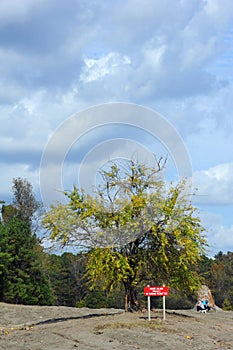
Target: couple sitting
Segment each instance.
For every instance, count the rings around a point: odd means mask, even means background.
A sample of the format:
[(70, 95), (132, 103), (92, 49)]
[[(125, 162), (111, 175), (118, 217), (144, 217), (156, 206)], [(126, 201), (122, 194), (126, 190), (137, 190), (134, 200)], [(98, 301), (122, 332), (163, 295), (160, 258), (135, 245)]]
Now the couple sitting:
[(210, 308), (212, 307), (208, 306), (208, 300), (199, 300), (197, 304), (197, 312), (206, 312), (210, 310), (212, 309)]

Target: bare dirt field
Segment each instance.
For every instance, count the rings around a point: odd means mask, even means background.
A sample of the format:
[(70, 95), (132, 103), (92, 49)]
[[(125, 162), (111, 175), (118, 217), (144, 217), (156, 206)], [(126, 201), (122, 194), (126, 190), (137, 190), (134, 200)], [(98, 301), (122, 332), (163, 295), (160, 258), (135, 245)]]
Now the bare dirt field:
[(199, 350), (222, 349), (233, 349), (233, 311), (211, 311), (206, 314), (198, 313), (193, 310), (167, 310), (165, 322), (162, 316), (162, 310), (155, 310), (151, 312), (151, 320), (148, 322), (147, 312), (126, 313), (122, 310), (112, 309), (98, 309), (58, 307), (12, 305), (0, 303), (0, 350), (68, 350), (72, 349), (85, 350), (95, 349), (100, 350), (126, 350), (136, 349), (149, 350), (153, 349), (174, 350), (195, 349)]

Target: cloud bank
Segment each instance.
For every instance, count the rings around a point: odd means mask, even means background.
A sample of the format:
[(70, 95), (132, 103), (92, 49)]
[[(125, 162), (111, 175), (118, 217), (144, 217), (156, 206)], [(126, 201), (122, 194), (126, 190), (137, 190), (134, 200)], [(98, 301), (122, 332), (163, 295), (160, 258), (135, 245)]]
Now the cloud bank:
[[(85, 2), (73, 0), (68, 1), (62, 0), (1, 0), (0, 5), (0, 64), (1, 68), (0, 89), (0, 115), (1, 121), (0, 146), (0, 198), (9, 200), (12, 178), (20, 176), (31, 180), (39, 196), (39, 174), (40, 160), (47, 142), (61, 124), (70, 116), (94, 105), (113, 102), (127, 102), (141, 105), (161, 113), (176, 128), (188, 150), (192, 162), (194, 183), (198, 190), (195, 201), (204, 213), (206, 206), (218, 208), (218, 214), (221, 218), (218, 231), (222, 238), (222, 242), (229, 242), (220, 249), (233, 249), (231, 212), (233, 208), (231, 196), (233, 187), (232, 172), (233, 156), (231, 151), (233, 135), (232, 113), (233, 107), (233, 2), (229, 0), (196, 0), (192, 1), (148, 0), (141, 2), (136, 0), (99, 2), (93, 1)], [(159, 143), (131, 129), (120, 130), (108, 129), (108, 134), (138, 141), (145, 146), (150, 144), (154, 153), (165, 152)], [(99, 144), (105, 141), (105, 131), (100, 129), (98, 133), (90, 134), (75, 147), (81, 151), (74, 156), (78, 165), (93, 141)], [(67, 159), (66, 166), (70, 174), (74, 174), (76, 167), (72, 154)], [(66, 186), (73, 186), (69, 181), (73, 176), (67, 175)]]

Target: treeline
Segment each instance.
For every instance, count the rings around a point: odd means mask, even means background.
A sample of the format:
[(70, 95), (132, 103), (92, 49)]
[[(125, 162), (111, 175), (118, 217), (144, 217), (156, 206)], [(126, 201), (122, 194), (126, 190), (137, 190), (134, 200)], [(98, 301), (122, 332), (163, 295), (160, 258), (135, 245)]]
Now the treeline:
[(200, 274), (203, 278), (204, 282), (211, 290), (215, 300), (216, 305), (226, 310), (233, 310), (233, 252), (228, 251), (225, 255), (221, 250), (219, 253), (214, 256), (214, 258), (209, 258), (203, 255), (200, 265)]
[[(41, 243), (36, 234), (35, 217), (41, 206), (36, 202), (30, 183), (24, 179), (18, 178), (13, 180), (13, 200), (11, 204), (3, 204), (1, 212), (0, 233), (0, 301), (9, 303), (39, 305), (54, 305), (76, 307), (87, 307), (94, 308), (107, 307), (124, 308), (124, 290), (120, 285), (112, 291), (103, 291), (101, 278), (96, 288), (91, 291), (86, 269), (88, 253), (64, 253), (60, 255), (45, 253)], [(202, 277), (202, 282), (210, 288), (215, 300), (216, 304), (226, 310), (233, 310), (233, 251), (226, 254), (220, 252), (213, 258), (203, 256), (200, 262), (198, 274)], [(188, 295), (181, 291), (171, 289), (170, 294), (166, 299), (167, 308), (192, 308), (196, 300), (196, 295)], [(141, 282), (137, 289), (138, 296), (141, 306), (146, 306), (147, 301), (143, 294), (143, 290), (148, 281)], [(152, 298), (152, 306), (161, 308), (162, 298)], [(151, 284), (157, 284), (156, 278)]]
[[(106, 292), (101, 289), (101, 280), (97, 289), (90, 291), (87, 278), (86, 277), (85, 262), (87, 258), (84, 253), (75, 255), (71, 253), (65, 253), (59, 256), (57, 255), (47, 255), (47, 272), (53, 291), (56, 305), (61, 305), (77, 307), (89, 307), (93, 308), (108, 307), (124, 308), (124, 290), (119, 287), (115, 290), (111, 292)], [(226, 254), (219, 252), (214, 258), (210, 258), (203, 256), (199, 266), (199, 272), (202, 277), (203, 281), (210, 289), (216, 302), (216, 305), (226, 310), (233, 310), (233, 251)], [(193, 308), (196, 301), (196, 295), (188, 295), (178, 290), (171, 289), (171, 293), (166, 299), (166, 307), (172, 309)], [(138, 297), (142, 306), (146, 306), (147, 300), (143, 293), (146, 282), (140, 285), (138, 289)], [(152, 298), (152, 306), (157, 307), (162, 307), (162, 298)]]

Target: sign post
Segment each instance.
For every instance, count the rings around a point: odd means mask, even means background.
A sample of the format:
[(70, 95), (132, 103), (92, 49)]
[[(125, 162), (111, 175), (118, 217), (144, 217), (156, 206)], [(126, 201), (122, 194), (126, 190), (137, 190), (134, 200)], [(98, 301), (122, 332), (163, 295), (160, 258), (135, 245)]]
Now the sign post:
[(163, 296), (163, 319), (165, 322), (165, 316), (166, 318), (165, 313), (165, 296)]
[(148, 318), (149, 322), (151, 318), (150, 315), (150, 297), (153, 296), (163, 296), (163, 320), (165, 320), (165, 295), (166, 297), (169, 293), (169, 288), (166, 286), (152, 286), (146, 285), (148, 286), (144, 288), (144, 295), (148, 297)]
[(148, 318), (149, 322), (151, 320), (150, 307), (151, 309), (150, 304), (150, 296), (147, 297), (148, 303)]

